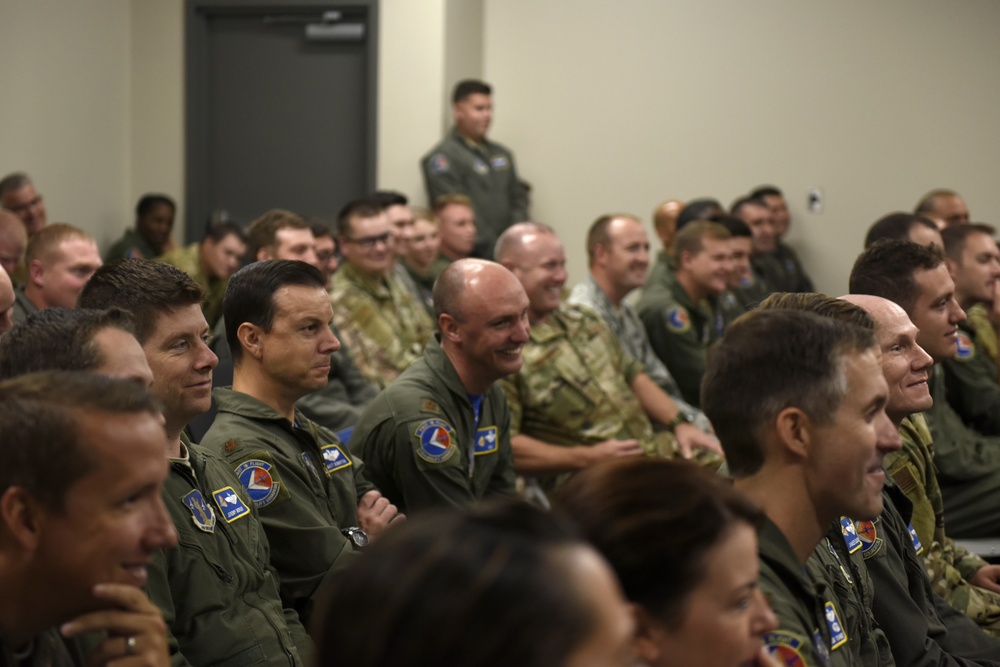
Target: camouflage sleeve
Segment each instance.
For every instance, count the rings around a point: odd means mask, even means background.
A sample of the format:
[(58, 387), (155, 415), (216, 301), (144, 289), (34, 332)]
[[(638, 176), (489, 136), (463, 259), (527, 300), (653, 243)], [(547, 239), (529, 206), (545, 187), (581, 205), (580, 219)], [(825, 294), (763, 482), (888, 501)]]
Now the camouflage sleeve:
[(343, 293), (334, 297), (334, 320), (345, 339), (357, 367), (368, 380), (383, 388), (393, 381), (399, 373), (419, 357), (419, 351), (406, 348), (394, 328), (378, 312), (374, 305), (366, 300)]
[(964, 547), (956, 543), (950, 538), (946, 538), (946, 542), (949, 543), (953, 553), (952, 562), (964, 580), (968, 580), (980, 569), (988, 564), (987, 561), (978, 555), (970, 552)]

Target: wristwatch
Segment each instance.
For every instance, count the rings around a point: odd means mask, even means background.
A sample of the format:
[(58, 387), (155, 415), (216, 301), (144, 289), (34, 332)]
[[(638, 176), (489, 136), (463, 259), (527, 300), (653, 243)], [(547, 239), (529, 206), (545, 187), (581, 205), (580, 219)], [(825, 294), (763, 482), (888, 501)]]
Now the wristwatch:
[(668, 431), (674, 433), (677, 426), (683, 423), (693, 423), (695, 419), (694, 415), (679, 409), (677, 413), (667, 426)]
[(369, 539), (366, 533), (360, 527), (349, 527), (341, 530), (341, 532), (352, 544), (355, 549), (360, 549), (368, 545)]

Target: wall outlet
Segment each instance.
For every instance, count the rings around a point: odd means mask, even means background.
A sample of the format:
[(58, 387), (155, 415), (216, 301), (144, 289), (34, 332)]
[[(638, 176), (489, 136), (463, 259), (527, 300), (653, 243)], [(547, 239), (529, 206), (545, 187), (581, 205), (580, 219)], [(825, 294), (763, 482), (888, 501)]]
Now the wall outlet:
[(807, 206), (810, 212), (818, 213), (823, 212), (825, 200), (822, 188), (816, 187), (812, 187), (808, 189)]

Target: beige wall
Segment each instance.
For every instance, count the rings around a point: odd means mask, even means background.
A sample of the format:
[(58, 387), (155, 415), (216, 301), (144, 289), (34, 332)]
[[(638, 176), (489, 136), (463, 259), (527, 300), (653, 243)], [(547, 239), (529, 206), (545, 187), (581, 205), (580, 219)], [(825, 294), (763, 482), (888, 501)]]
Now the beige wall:
[[(535, 185), (535, 217), (555, 225), (569, 242), (571, 281), (585, 274), (582, 232), (600, 213), (624, 209), (648, 218), (654, 205), (667, 198), (719, 197), (725, 205), (755, 185), (771, 181), (786, 190), (794, 218), (790, 239), (812, 272), (819, 288), (837, 294), (846, 290), (848, 272), (869, 224), (888, 211), (912, 208), (923, 193), (935, 186), (957, 187), (966, 197), (974, 218), (1000, 222), (1000, 192), (993, 183), (1000, 138), (995, 119), (1000, 87), (995, 63), (1000, 62), (1000, 45), (993, 34), (1000, 23), (1000, 5), (992, 0), (941, 3), (936, 0), (816, 3), (793, 0), (715, 0), (699, 3), (634, 0), (580, 2), (572, 0), (486, 0), (484, 74), (495, 85), (496, 113), (492, 136), (515, 149), (522, 175)], [(806, 212), (806, 191), (812, 185), (825, 189), (826, 211), (816, 214)]]
[[(449, 119), (448, 91), (457, 78), (481, 75), (496, 86), (494, 137), (515, 149), (521, 172), (534, 185), (535, 217), (554, 224), (569, 241), (571, 282), (585, 274), (581, 233), (602, 211), (623, 210), (646, 216), (662, 198), (713, 195), (727, 203), (754, 185), (770, 181), (786, 189), (795, 218), (790, 240), (809, 265), (821, 289), (839, 294), (868, 223), (889, 210), (911, 208), (922, 192), (939, 185), (961, 189), (977, 219), (1000, 222), (1000, 192), (992, 187), (992, 156), (1000, 153), (993, 115), (1000, 95), (996, 71), (1000, 47), (991, 33), (1000, 22), (1000, 4), (987, 0), (945, 4), (932, 0), (889, 0), (882, 2), (801, 3), (796, 0), (711, 0), (705, 3), (668, 3), (646, 0), (380, 0), (377, 182), (424, 200), (417, 161), (440, 136)], [(147, 190), (163, 190), (183, 200), (183, 2), (179, 0), (3, 0), (0, 4), (0, 87), (3, 92), (0, 171), (29, 170), (45, 195), (51, 219), (75, 222), (108, 243), (129, 223), (136, 198)], [(809, 186), (824, 188), (827, 208), (817, 215), (804, 210)]]

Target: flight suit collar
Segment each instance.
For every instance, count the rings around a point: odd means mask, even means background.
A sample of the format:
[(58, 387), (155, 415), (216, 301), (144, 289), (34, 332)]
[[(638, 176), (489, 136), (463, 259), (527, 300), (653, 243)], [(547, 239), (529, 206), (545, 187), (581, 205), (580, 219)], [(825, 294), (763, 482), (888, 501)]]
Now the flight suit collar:
[[(230, 387), (218, 387), (213, 392), (219, 412), (228, 412), (251, 420), (281, 422), (284, 426), (289, 424), (287, 419), (270, 406), (247, 394), (235, 391)], [(296, 422), (302, 422), (303, 418), (296, 407), (295, 414)]]

